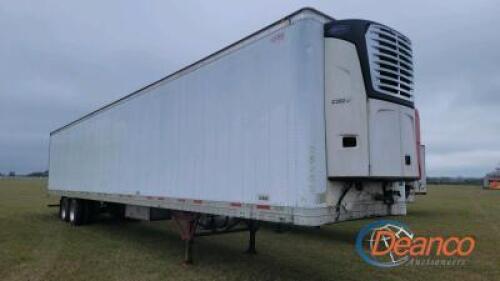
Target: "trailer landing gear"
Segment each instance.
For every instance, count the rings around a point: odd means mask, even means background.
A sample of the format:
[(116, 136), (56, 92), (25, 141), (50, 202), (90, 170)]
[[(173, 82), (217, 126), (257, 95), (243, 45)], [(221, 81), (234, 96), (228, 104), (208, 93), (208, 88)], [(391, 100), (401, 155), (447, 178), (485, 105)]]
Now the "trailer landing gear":
[(185, 242), (184, 260), (184, 264), (188, 265), (193, 263), (192, 256), (192, 246), (196, 229), (198, 225), (199, 217), (201, 217), (197, 214), (188, 212), (176, 212), (172, 215), (179, 229), (181, 238)]
[[(173, 219), (175, 220), (179, 230), (181, 238), (184, 242), (185, 246), (184, 253), (184, 258), (183, 265), (189, 265), (193, 263), (193, 246), (194, 238), (198, 236), (208, 236), (224, 234), (238, 232), (249, 231), (249, 238), (248, 247), (245, 253), (252, 254), (256, 254), (256, 233), (258, 229), (258, 223), (254, 220), (234, 220), (231, 224), (227, 218), (226, 221), (222, 226), (215, 223), (215, 216), (209, 216), (206, 224), (200, 223), (201, 218), (207, 220), (207, 217), (203, 217), (199, 214), (190, 212), (173, 212)], [(246, 226), (241, 226), (241, 222), (244, 222)]]
[(249, 241), (248, 248), (246, 252), (247, 254), (251, 254), (253, 255), (257, 253), (256, 251), (255, 238), (257, 230), (257, 223), (253, 220), (252, 220), (247, 221), (247, 222), (249, 233)]

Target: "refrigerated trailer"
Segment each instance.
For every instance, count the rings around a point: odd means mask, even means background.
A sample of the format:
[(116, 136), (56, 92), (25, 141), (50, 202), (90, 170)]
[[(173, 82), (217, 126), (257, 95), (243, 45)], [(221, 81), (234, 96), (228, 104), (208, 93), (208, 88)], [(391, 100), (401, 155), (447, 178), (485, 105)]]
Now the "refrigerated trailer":
[(420, 143), (414, 101), (412, 42), (403, 34), (387, 26), (367, 20), (338, 20), (313, 9), (304, 8), (258, 31), (223, 49), (50, 133), (50, 172), (48, 187), (49, 193), (61, 196), (60, 217), (75, 224), (83, 224), (87, 216), (104, 205), (129, 217), (151, 220), (174, 218), (184, 223), (183, 236), (189, 242), (199, 226), (229, 225), (228, 221), (246, 220), (251, 233), (255, 233), (255, 222), (260, 221), (307, 226), (315, 226), (374, 216), (406, 215), (406, 192), (421, 176), (422, 158), (418, 156)]

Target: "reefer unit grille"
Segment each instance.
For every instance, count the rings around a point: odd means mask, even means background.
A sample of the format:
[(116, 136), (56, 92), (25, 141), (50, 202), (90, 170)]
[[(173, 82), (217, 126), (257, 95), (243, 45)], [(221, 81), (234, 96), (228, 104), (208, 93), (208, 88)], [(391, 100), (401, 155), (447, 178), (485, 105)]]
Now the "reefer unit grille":
[(413, 101), (413, 92), (414, 88), (413, 79), (413, 66), (411, 42), (408, 38), (400, 33), (385, 26), (375, 24), (370, 25), (366, 34), (366, 40), (371, 77), (373, 88), (378, 92), (409, 101)]

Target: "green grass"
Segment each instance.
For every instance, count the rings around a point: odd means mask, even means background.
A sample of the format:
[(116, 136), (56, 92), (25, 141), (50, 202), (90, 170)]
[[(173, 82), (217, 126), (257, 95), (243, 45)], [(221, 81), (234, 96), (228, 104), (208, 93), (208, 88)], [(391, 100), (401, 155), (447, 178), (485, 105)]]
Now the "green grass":
[(381, 269), (366, 265), (354, 251), (354, 241), (359, 228), (374, 219), (347, 222), (315, 229), (298, 228), (284, 233), (277, 233), (265, 226), (257, 235), (258, 256), (250, 256), (243, 254), (247, 241), (247, 234), (241, 233), (197, 238), (194, 248), (195, 265), (188, 267), (182, 266), (183, 246), (173, 222), (120, 222), (106, 220), (82, 227), (73, 227), (57, 219), (57, 208), (48, 208), (45, 204), (57, 202), (57, 198), (48, 197), (44, 192), (45, 181), (29, 179), (1, 179), (0, 184), (0, 280), (246, 280), (469, 280), (500, 280), (500, 191), (482, 190), (478, 187), (448, 186), (430, 186), (428, 196), (418, 197), (417, 202), (409, 206), (409, 216), (393, 218), (407, 223), (418, 235), (474, 235), (477, 239), (476, 251), (468, 258), (465, 267), (402, 267), (391, 269)]

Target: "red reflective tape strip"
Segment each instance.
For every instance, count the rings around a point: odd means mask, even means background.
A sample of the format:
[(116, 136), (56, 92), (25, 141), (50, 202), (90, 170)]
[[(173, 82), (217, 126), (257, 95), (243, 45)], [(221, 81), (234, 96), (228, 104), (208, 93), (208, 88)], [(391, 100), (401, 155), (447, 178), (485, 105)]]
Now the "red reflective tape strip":
[(233, 207), (240, 207), (243, 205), (240, 203), (230, 203), (230, 206)]
[(271, 206), (269, 205), (256, 205), (257, 210), (258, 209), (269, 210), (271, 209)]
[(203, 201), (201, 200), (193, 200), (193, 203), (196, 204), (202, 204)]

